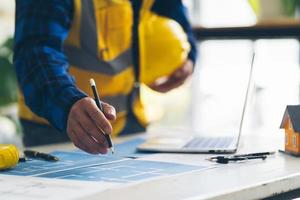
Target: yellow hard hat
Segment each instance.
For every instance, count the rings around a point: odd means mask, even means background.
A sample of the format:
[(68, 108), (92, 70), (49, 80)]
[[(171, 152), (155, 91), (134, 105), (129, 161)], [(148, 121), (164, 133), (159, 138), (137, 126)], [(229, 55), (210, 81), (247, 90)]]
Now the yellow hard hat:
[(140, 81), (145, 84), (148, 85), (152, 83), (157, 79), (164, 76), (168, 76), (172, 74), (175, 70), (181, 66), (187, 58), (188, 54), (190, 50), (190, 45), (186, 34), (180, 24), (174, 20), (151, 13), (141, 21), (139, 28), (140, 62)]
[(17, 165), (19, 161), (19, 153), (17, 147), (13, 145), (8, 145), (0, 144), (0, 170), (2, 170), (6, 169), (11, 168)]

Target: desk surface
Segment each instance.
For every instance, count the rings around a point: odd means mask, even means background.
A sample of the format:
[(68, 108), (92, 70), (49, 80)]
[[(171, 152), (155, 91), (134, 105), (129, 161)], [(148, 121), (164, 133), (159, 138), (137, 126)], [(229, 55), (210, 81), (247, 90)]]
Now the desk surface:
[[(140, 183), (136, 183), (115, 188), (108, 189), (102, 192), (88, 196), (88, 199), (152, 199), (220, 199), (224, 200), (229, 199), (254, 199), (268, 197), (277, 194), (300, 188), (300, 159), (287, 155), (278, 152), (274, 157), (269, 158), (264, 161), (253, 161), (241, 163), (236, 163), (225, 165), (218, 165), (217, 167), (203, 171), (192, 172), (179, 175)], [(281, 148), (283, 140), (282, 134), (276, 133), (272, 135), (261, 132), (260, 134), (243, 134), (238, 154), (239, 153), (265, 151), (273, 151)], [(188, 154), (182, 155), (176, 155), (172, 154), (172, 159), (177, 156), (179, 160), (183, 156), (196, 162), (201, 162), (210, 155)], [(49, 151), (55, 149), (69, 149), (73, 147), (69, 144), (60, 145), (41, 147), (40, 150)], [(166, 161), (168, 158), (168, 154), (166, 154)]]

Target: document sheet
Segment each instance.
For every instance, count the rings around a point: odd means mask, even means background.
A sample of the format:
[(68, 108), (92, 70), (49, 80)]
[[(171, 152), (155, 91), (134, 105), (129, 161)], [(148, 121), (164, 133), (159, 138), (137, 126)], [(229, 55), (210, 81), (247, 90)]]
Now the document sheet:
[[(139, 138), (115, 146), (117, 154), (99, 155), (91, 155), (79, 150), (75, 151), (55, 151), (51, 153), (61, 160), (57, 162), (49, 162), (41, 160), (30, 160), (24, 163), (20, 163), (13, 169), (0, 172), (0, 192), (1, 196), (5, 195), (6, 199), (18, 199), (19, 195), (24, 194), (23, 199), (27, 196), (31, 199), (39, 199), (51, 197), (52, 198), (60, 192), (67, 194), (61, 199), (68, 199), (68, 194), (72, 200), (74, 193), (80, 195), (91, 192), (91, 188), (96, 188), (95, 193), (117, 185), (142, 181), (184, 173), (196, 170), (203, 170), (209, 166), (170, 162), (150, 159), (150, 160), (145, 159), (149, 154), (135, 152), (136, 146), (144, 140)], [(58, 193), (54, 194), (54, 188), (59, 188)], [(86, 183), (93, 186), (86, 187)]]

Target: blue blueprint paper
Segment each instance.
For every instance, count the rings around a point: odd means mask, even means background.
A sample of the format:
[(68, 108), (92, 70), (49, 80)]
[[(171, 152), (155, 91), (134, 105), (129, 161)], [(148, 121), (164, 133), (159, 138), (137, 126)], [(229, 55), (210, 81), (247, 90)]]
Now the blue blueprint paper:
[(142, 180), (161, 176), (170, 175), (201, 169), (201, 167), (189, 165), (170, 163), (166, 162), (146, 161), (137, 159), (127, 158), (128, 157), (138, 157), (145, 156), (145, 154), (135, 152), (136, 146), (144, 141), (141, 139), (136, 139), (115, 146), (117, 154), (113, 155), (91, 155), (81, 151), (66, 152), (56, 151), (51, 153), (61, 159), (57, 162), (48, 162), (40, 160), (33, 160), (18, 164), (14, 169), (1, 172), (0, 174), (26, 176), (31, 176), (49, 178), (67, 179), (71, 180), (90, 181), (97, 181), (116, 182), (123, 183)]
[(154, 153), (140, 152), (139, 152), (136, 150), (139, 145), (145, 142), (145, 139), (141, 138), (137, 138), (130, 140), (120, 144), (117, 144), (115, 147), (115, 152), (113, 155), (113, 156), (126, 157), (141, 157)]
[(200, 167), (193, 166), (170, 163), (149, 161), (127, 159), (122, 161), (114, 163), (104, 165), (92, 166), (83, 168), (67, 170), (58, 172), (44, 174), (38, 177), (53, 178), (58, 178), (76, 180), (97, 181), (120, 182), (128, 182), (142, 180), (148, 178), (152, 178), (160, 176), (169, 175), (185, 172), (197, 169)]

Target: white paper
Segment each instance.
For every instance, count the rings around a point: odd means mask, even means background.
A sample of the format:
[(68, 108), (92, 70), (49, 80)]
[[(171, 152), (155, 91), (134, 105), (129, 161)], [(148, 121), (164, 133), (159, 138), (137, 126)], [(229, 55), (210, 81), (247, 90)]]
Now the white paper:
[(0, 194), (1, 200), (49, 200), (47, 199), (64, 200), (77, 199), (91, 194), (100, 192), (104, 190), (118, 185), (117, 183), (101, 182), (71, 181), (67, 180), (53, 179), (49, 179), (33, 177), (26, 177), (6, 175), (0, 175)]

